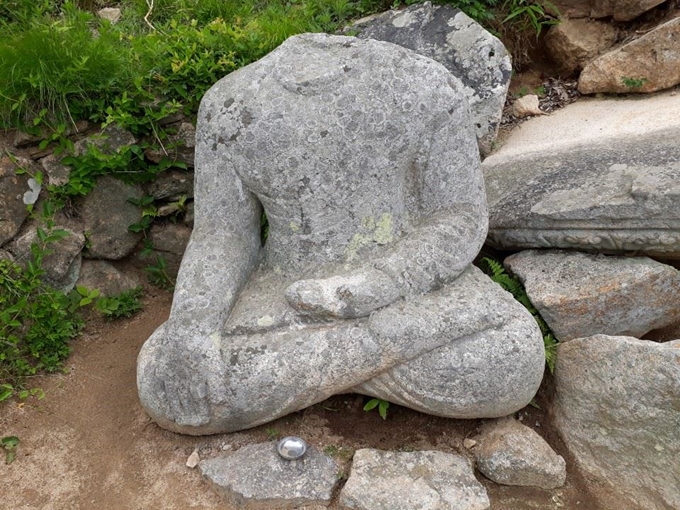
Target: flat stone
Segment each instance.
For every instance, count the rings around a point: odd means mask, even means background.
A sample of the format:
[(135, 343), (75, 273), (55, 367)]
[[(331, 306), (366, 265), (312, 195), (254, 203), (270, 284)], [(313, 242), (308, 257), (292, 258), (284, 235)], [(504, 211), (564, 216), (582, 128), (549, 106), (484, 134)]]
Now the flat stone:
[(105, 19), (115, 24), (120, 20), (121, 14), (121, 8), (116, 8), (106, 7), (108, 8), (103, 8), (98, 11), (97, 10), (97, 14), (100, 18)]
[(545, 113), (539, 107), (539, 99), (537, 95), (529, 94), (516, 99), (512, 106), (512, 114), (518, 118), (524, 118), (529, 116), (542, 115)]
[(637, 39), (601, 56), (584, 67), (579, 79), (578, 89), (582, 94), (607, 93), (647, 93), (667, 89), (680, 83), (680, 17), (669, 21), (646, 33)]
[[(80, 265), (79, 255), (85, 244), (85, 236), (81, 233), (68, 228), (57, 225), (55, 229), (64, 230), (67, 234), (64, 238), (46, 246), (50, 253), (45, 256), (42, 261), (42, 268), (45, 272), (43, 277), (46, 282), (59, 289), (67, 288), (68, 290), (72, 289), (78, 276)], [(31, 221), (22, 227), (21, 232), (4, 247), (14, 255), (16, 262), (22, 265), (33, 259), (31, 248), (32, 243), (40, 243), (37, 232), (38, 228), (46, 228), (35, 221)]]
[(177, 274), (187, 245), (191, 235), (191, 228), (185, 225), (166, 222), (168, 223), (157, 224), (153, 224), (148, 234), (148, 238), (153, 248), (151, 253), (142, 257), (140, 254), (136, 256), (137, 262), (145, 266), (151, 263), (155, 264), (158, 257), (163, 257), (168, 275), (174, 278)]
[(533, 486), (549, 489), (562, 487), (566, 480), (566, 464), (563, 458), (555, 453), (548, 443), (534, 430), (510, 417), (484, 424), (477, 439), (479, 444), (473, 450), (479, 471), (496, 483), (517, 486)]
[(141, 221), (142, 217), (141, 209), (127, 200), (131, 198), (139, 200), (144, 196), (140, 186), (127, 184), (110, 176), (105, 176), (98, 179), (97, 184), (92, 192), (83, 199), (79, 209), (88, 243), (87, 248), (84, 254), (87, 258), (118, 259), (123, 258), (131, 252), (142, 237), (141, 233), (129, 232), (128, 227)]
[(515, 250), (527, 248), (571, 248), (611, 253), (635, 252), (671, 258), (680, 258), (680, 115), (680, 95), (665, 94), (637, 99), (594, 99), (578, 101), (551, 115), (530, 119), (512, 132), (503, 147), (482, 163), (490, 211), (489, 243), (495, 247)]
[(361, 510), (482, 510), (490, 508), (490, 502), (483, 486), (476, 479), (469, 461), (464, 456), (435, 451), (401, 452), (392, 452), (369, 449), (359, 449), (354, 456), (350, 476), (340, 494), (340, 504), (345, 508)]
[(34, 175), (37, 170), (36, 165), (30, 160), (23, 158), (16, 158), (16, 164), (8, 156), (0, 156), (0, 202), (2, 206), (0, 210), (0, 247), (15, 236), (28, 215), (28, 211), (23, 199), (24, 194), (30, 190), (28, 182), (31, 176), (27, 174), (17, 175), (16, 171), (20, 168), (28, 169)]
[(510, 56), (502, 42), (461, 11), (448, 5), (434, 6), (429, 2), (411, 6), (401, 11), (389, 11), (353, 24), (349, 30), (358, 31), (358, 37), (382, 40), (398, 44), (441, 63), (455, 76), (462, 81), (472, 113), (472, 118), (481, 152), (485, 154), (489, 153), (496, 138), (509, 85), (512, 70)]
[(665, 327), (680, 319), (680, 308), (677, 301), (680, 296), (680, 271), (646, 257), (628, 257), (593, 255), (575, 252), (529, 250), (507, 257), (504, 263), (522, 282), (532, 303), (560, 341), (600, 334), (639, 337), (652, 330)]
[(592, 7), (590, 15), (593, 18), (612, 17), (617, 21), (628, 21), (632, 20), (656, 6), (665, 2), (667, 0), (592, 0)]
[(99, 289), (101, 296), (115, 296), (133, 289), (141, 285), (139, 278), (133, 273), (124, 273), (119, 270), (109, 262), (102, 260), (87, 260), (83, 260), (77, 285), (85, 287), (89, 289)]
[(174, 162), (185, 164), (187, 168), (194, 168), (194, 152), (196, 131), (194, 125), (188, 122), (182, 122), (174, 128), (176, 131), (168, 136), (167, 140), (163, 142), (163, 147), (159, 149), (149, 148), (145, 151), (145, 156), (152, 161), (158, 163), (164, 159)]
[[(628, 500), (615, 508), (636, 508), (651, 510), (680, 508), (680, 444), (679, 438), (680, 408), (680, 340), (659, 343), (631, 338), (598, 335), (574, 340), (558, 346), (555, 380), (554, 424), (583, 474), (597, 484), (598, 490), (593, 492), (597, 497), (602, 488), (609, 488), (613, 494)], [(601, 498), (603, 508), (612, 508), (613, 503)]]
[(188, 172), (176, 169), (170, 169), (160, 174), (159, 174), (155, 180), (146, 186), (146, 192), (157, 200), (177, 200), (183, 196), (189, 198), (193, 198), (194, 194), (194, 176), (193, 172)]
[(200, 461), (198, 466), (203, 476), (218, 493), (224, 498), (226, 503), (237, 509), (293, 509), (305, 505), (316, 505), (327, 507), (332, 497), (332, 492), (338, 480), (338, 468), (333, 459), (310, 446), (304, 457), (293, 461), (285, 460), (278, 455), (275, 442), (270, 442), (245, 446), (232, 453)]
[(586, 64), (614, 45), (617, 39), (618, 32), (612, 25), (587, 19), (566, 19), (551, 27), (547, 33), (545, 40), (546, 46), (550, 56), (557, 64), (562, 73), (570, 75), (582, 70)]

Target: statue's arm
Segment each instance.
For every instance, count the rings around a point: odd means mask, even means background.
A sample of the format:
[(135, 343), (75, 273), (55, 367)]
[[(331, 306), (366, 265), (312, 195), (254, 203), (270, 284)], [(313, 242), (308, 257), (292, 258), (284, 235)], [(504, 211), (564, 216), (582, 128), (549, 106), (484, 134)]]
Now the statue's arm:
[(445, 124), (423, 144), (422, 155), (417, 162), (420, 172), (418, 195), (421, 199), (419, 206), (422, 219), (381, 257), (367, 262), (351, 273), (324, 279), (301, 280), (288, 287), (286, 294), (289, 303), (301, 313), (314, 316), (348, 318), (366, 316), (374, 310), (390, 304), (402, 297), (429, 292), (454, 279), (469, 265), (478, 253), (485, 239), (488, 227), (488, 214), (477, 146), (472, 130), (457, 130)]
[(203, 123), (199, 128), (196, 147), (195, 206), (194, 228), (181, 265), (177, 280), (170, 319), (179, 328), (197, 329), (203, 333), (209, 334), (219, 330), (233, 307), (238, 295), (257, 263), (261, 245), (260, 234), (261, 206), (254, 194), (245, 188), (230, 164), (223, 144), (216, 143), (221, 136), (217, 128), (204, 118)]

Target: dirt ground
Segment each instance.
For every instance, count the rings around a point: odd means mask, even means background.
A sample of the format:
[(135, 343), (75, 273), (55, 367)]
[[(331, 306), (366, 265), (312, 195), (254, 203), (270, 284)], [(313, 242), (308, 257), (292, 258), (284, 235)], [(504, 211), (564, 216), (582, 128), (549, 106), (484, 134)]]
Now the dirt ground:
[[(32, 398), (25, 402), (9, 401), (0, 405), (0, 437), (14, 435), (20, 438), (16, 459), (9, 466), (0, 461), (0, 508), (8, 510), (66, 510), (229, 509), (201, 478), (199, 472), (185, 467), (185, 461), (196, 447), (203, 459), (232, 451), (246, 444), (272, 440), (285, 435), (300, 435), (321, 450), (331, 453), (347, 473), (354, 449), (365, 447), (393, 450), (418, 450), (433, 449), (470, 455), (463, 446), (463, 439), (474, 435), (480, 421), (449, 420), (428, 416), (393, 404), (385, 421), (375, 412), (362, 411), (363, 398), (356, 395), (341, 395), (264, 426), (239, 433), (202, 437), (181, 436), (161, 429), (147, 417), (138, 400), (135, 381), (136, 356), (143, 342), (168, 315), (171, 298), (170, 293), (151, 288), (147, 294), (144, 310), (134, 318), (125, 321), (105, 322), (99, 319), (90, 320), (84, 334), (73, 343), (73, 353), (67, 361), (65, 373), (34, 379), (30, 385), (44, 389), (44, 400)], [(599, 510), (567, 457), (568, 475), (566, 487), (551, 491), (495, 485), (477, 472), (477, 476), (487, 488), (494, 510), (563, 509), (572, 510)], [(559, 440), (552, 432), (544, 411), (529, 406), (515, 415), (543, 435), (561, 454), (566, 455)], [(542, 408), (549, 396), (549, 382), (536, 400)]]

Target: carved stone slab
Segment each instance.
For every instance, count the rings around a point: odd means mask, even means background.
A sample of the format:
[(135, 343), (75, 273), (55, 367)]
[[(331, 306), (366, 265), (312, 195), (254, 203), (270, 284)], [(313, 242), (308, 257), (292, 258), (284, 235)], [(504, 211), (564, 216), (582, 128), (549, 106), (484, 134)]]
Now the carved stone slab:
[(576, 103), (549, 117), (533, 119), (514, 132), (500, 150), (482, 163), (490, 210), (490, 243), (496, 247), (510, 249), (537, 248), (571, 248), (615, 253), (632, 252), (675, 258), (680, 257), (680, 115), (680, 96), (667, 94), (640, 100), (600, 99)]

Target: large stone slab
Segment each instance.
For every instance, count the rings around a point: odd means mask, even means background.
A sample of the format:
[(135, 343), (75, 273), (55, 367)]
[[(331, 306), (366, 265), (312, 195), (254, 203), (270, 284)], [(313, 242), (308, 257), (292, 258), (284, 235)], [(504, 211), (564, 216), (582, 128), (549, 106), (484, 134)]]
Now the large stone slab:
[(680, 407), (680, 340), (661, 344), (625, 337), (596, 336), (559, 344), (555, 374), (556, 397), (553, 412), (555, 426), (581, 470), (598, 484), (598, 495), (603, 487), (611, 489), (613, 494), (626, 498), (627, 502), (618, 505), (607, 498), (601, 498), (600, 504), (606, 509), (631, 508), (650, 510), (669, 510), (680, 508)]
[(563, 458), (555, 453), (548, 443), (534, 430), (511, 417), (487, 423), (483, 426), (473, 451), (479, 471), (496, 483), (518, 486), (534, 486), (546, 489), (552, 489), (564, 486), (566, 479), (566, 464)]
[(400, 11), (388, 11), (382, 14), (362, 20), (352, 25), (351, 30), (358, 31), (358, 37), (382, 40), (398, 44), (441, 63), (455, 76), (463, 82), (465, 94), (470, 105), (475, 130), (482, 153), (488, 154), (496, 138), (509, 85), (512, 71), (510, 55), (501, 41), (461, 11), (448, 5), (433, 6), (429, 1)]
[(600, 334), (641, 337), (647, 332), (670, 325), (680, 319), (680, 272), (674, 268), (645, 257), (626, 257), (595, 255), (573, 252), (527, 250), (506, 258), (504, 263), (522, 282), (532, 303), (554, 332), (558, 340), (563, 341)]
[(371, 449), (359, 449), (354, 455), (351, 474), (340, 494), (340, 504), (345, 508), (361, 510), (417, 510), (421, 509), (442, 510), (484, 510), (490, 508), (490, 503), (485, 489), (476, 479), (469, 461), (463, 456), (435, 451), (401, 452), (388, 452)]
[(579, 79), (578, 90), (583, 94), (590, 94), (602, 92), (615, 93), (647, 93), (667, 89), (680, 83), (680, 16), (659, 26), (639, 38), (620, 47), (594, 60), (583, 69)]
[(634, 252), (680, 258), (680, 115), (680, 95), (666, 94), (638, 99), (595, 99), (576, 102), (552, 115), (529, 120), (513, 131), (502, 148), (482, 163), (490, 209), (489, 242), (496, 247), (510, 249), (537, 248), (573, 248), (617, 253)]
[(232, 508), (251, 510), (276, 509), (293, 509), (308, 505), (329, 506), (333, 490), (338, 480), (338, 468), (333, 459), (310, 447), (304, 457), (294, 461), (285, 460), (278, 455), (275, 442), (270, 442), (245, 446), (233, 453), (201, 461), (198, 466), (203, 476)]

